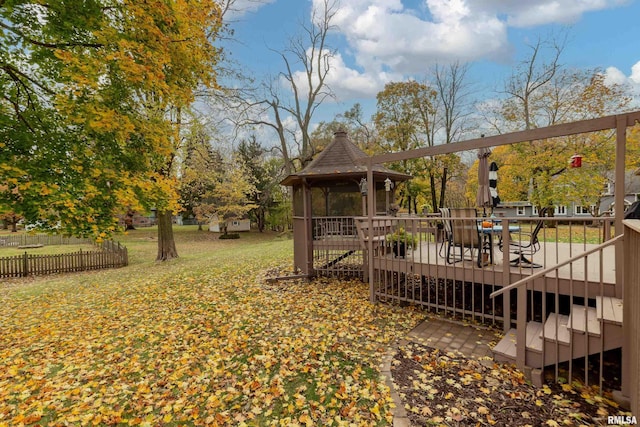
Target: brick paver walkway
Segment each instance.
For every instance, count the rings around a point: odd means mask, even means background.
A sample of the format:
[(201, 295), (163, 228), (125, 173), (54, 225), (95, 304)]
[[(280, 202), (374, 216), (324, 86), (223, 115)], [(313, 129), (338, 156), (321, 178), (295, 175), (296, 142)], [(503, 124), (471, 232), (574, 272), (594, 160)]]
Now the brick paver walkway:
[(407, 427), (411, 425), (409, 421), (405, 410), (393, 384), (391, 373), (391, 361), (397, 351), (397, 347), (410, 342), (415, 342), (447, 352), (453, 352), (457, 351), (469, 358), (474, 358), (493, 365), (493, 360), (491, 348), (500, 339), (501, 333), (480, 326), (461, 323), (433, 316), (429, 316), (411, 331), (407, 335), (405, 339), (397, 343), (389, 351), (383, 361), (382, 372), (386, 378), (386, 382), (391, 390), (391, 395), (395, 403), (393, 427)]
[(479, 359), (492, 358), (490, 343), (496, 341), (496, 332), (480, 326), (465, 324), (435, 317), (431, 317), (426, 319), (410, 332), (406, 339), (415, 342), (439, 349), (446, 352), (453, 351), (459, 351), (467, 357)]

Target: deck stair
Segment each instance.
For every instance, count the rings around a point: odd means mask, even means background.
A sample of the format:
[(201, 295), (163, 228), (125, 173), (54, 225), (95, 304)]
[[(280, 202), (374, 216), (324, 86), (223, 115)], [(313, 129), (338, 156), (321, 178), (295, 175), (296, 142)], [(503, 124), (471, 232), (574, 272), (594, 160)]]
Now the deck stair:
[[(622, 325), (623, 303), (621, 299), (610, 297), (595, 297), (596, 307), (587, 307), (580, 305), (572, 305), (570, 315), (550, 313), (544, 323), (529, 321), (526, 327), (526, 346), (525, 365), (534, 368), (540, 368), (573, 359), (621, 347), (623, 342)], [(493, 349), (494, 357), (496, 361), (515, 363), (518, 345), (517, 340), (517, 332), (515, 328), (511, 328)]]

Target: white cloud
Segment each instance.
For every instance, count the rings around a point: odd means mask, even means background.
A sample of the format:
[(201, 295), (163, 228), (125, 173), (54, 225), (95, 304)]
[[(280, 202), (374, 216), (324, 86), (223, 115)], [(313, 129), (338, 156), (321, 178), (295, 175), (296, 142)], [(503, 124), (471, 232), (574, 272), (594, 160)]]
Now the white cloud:
[[(400, 0), (343, 0), (332, 22), (348, 44), (348, 50), (352, 57), (339, 57), (334, 65), (337, 69), (331, 73), (338, 84), (343, 82), (346, 89), (352, 88), (355, 92), (362, 93), (376, 89), (368, 95), (375, 94), (385, 82), (385, 74), (407, 75), (424, 73), (434, 63), (444, 64), (455, 61), (469, 62), (481, 59), (504, 59), (511, 50), (507, 36), (508, 28), (577, 21), (583, 13), (615, 6), (628, 0), (529, 0), (525, 1), (503, 0), (423, 0), (418, 7), (409, 8)], [(313, 7), (321, 11), (325, 0), (313, 0)]]
[[(354, 98), (369, 97), (374, 96), (390, 81), (401, 79), (402, 75), (393, 75), (384, 72), (372, 73), (363, 73), (351, 68), (347, 67), (340, 52), (330, 58), (330, 69), (325, 81), (333, 91), (338, 101)], [(304, 88), (302, 92), (306, 93), (307, 89), (307, 79), (306, 74), (302, 71), (294, 72), (294, 80), (299, 88)], [(313, 75), (314, 83), (317, 83), (317, 78)]]
[[(399, 1), (390, 2), (383, 0), (350, 0), (348, 6), (344, 6), (336, 16), (334, 22), (345, 37), (353, 51), (356, 63), (368, 73), (377, 73), (387, 68), (400, 73), (419, 73), (427, 69), (429, 65), (439, 62), (449, 62), (453, 60), (469, 61), (502, 53), (507, 44), (506, 25), (495, 17), (474, 15), (465, 0), (427, 0), (426, 5), (430, 13), (430, 19), (421, 17), (424, 13), (414, 9), (405, 9)], [(317, 8), (322, 0), (314, 0)]]
[(267, 4), (275, 2), (277, 0), (219, 0), (218, 2), (223, 9), (227, 9), (226, 14), (225, 12), (226, 19), (234, 20), (239, 18), (248, 13), (256, 12), (258, 9)]
[(640, 85), (640, 61), (637, 62), (632, 66), (631, 70), (632, 72), (629, 78), (634, 84), (639, 85)]
[(616, 84), (624, 86), (627, 86), (635, 100), (634, 104), (640, 103), (640, 60), (631, 67), (631, 72), (628, 76), (622, 71), (615, 67), (608, 67), (605, 71), (605, 82), (609, 84)]
[(519, 27), (529, 27), (553, 23), (566, 24), (575, 22), (586, 12), (601, 10), (627, 3), (629, 0), (536, 0), (516, 1), (494, 0), (467, 0), (478, 9), (492, 15), (504, 16), (508, 26)]
[(628, 79), (626, 75), (616, 67), (608, 67), (605, 71), (605, 83), (609, 85), (615, 84), (620, 85), (627, 84)]

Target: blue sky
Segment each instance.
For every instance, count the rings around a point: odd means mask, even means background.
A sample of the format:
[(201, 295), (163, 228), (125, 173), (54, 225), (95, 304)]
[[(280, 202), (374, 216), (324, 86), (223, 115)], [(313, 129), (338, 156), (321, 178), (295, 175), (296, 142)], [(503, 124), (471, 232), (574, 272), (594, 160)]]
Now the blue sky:
[[(360, 102), (368, 115), (375, 110), (375, 94), (383, 88), (385, 83), (424, 76), (429, 66), (455, 60), (471, 64), (468, 79), (478, 91), (475, 97), (486, 100), (497, 96), (495, 90), (501, 86), (516, 64), (530, 53), (525, 44), (563, 29), (568, 29), (568, 41), (561, 61), (568, 68), (601, 68), (610, 81), (629, 85), (640, 95), (640, 0), (342, 0), (334, 22), (337, 26), (330, 43), (339, 51), (330, 79), (331, 87), (341, 100), (337, 105), (326, 105), (318, 115), (318, 120), (331, 120), (335, 113), (347, 110), (356, 102)], [(287, 43), (287, 38), (300, 33), (300, 22), (309, 20), (312, 7), (322, 5), (322, 0), (236, 0), (236, 6), (250, 8), (235, 16), (233, 25), (237, 42), (228, 47), (233, 57), (243, 65), (243, 69), (259, 80), (283, 69), (282, 60), (269, 49), (281, 50)]]

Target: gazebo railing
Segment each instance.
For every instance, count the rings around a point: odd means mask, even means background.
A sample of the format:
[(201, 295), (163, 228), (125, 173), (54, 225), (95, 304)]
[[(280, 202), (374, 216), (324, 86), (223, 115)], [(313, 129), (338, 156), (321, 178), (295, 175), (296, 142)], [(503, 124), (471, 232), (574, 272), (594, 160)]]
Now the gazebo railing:
[(340, 216), (333, 216), (329, 217), (316, 217), (312, 218), (313, 240), (319, 240), (329, 238), (343, 238), (348, 237), (355, 238), (357, 234), (354, 217)]
[(357, 231), (354, 217), (335, 216), (331, 217), (312, 217), (313, 255), (313, 267), (316, 274), (332, 277), (356, 277), (363, 278), (363, 253), (361, 244), (357, 237)]

